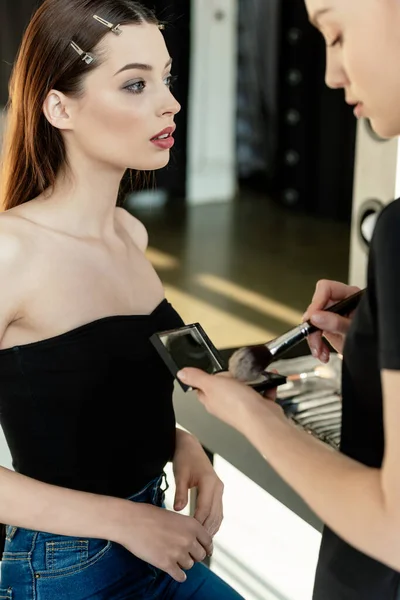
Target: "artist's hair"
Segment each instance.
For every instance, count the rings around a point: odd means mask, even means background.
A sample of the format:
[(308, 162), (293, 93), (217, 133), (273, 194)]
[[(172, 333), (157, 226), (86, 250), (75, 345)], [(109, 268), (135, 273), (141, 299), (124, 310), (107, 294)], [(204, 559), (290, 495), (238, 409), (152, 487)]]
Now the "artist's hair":
[[(66, 163), (66, 151), (61, 132), (49, 123), (43, 112), (43, 104), (50, 90), (55, 89), (70, 96), (79, 96), (83, 90), (83, 81), (86, 75), (100, 64), (101, 56), (96, 55), (95, 48), (107, 33), (113, 35), (107, 27), (93, 18), (95, 14), (111, 23), (124, 25), (147, 23), (160, 25), (154, 13), (137, 2), (130, 0), (45, 0), (33, 17), (24, 35), (10, 81), (0, 176), (0, 210), (6, 210), (29, 201), (54, 184), (57, 174)], [(71, 46), (70, 41), (75, 42), (84, 52), (93, 53), (96, 59), (88, 65)]]

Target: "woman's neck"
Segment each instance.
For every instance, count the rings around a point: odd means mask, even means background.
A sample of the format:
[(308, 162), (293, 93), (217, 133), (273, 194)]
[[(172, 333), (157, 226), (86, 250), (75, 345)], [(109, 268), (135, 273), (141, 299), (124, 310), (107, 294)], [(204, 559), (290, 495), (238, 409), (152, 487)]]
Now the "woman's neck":
[(49, 225), (62, 224), (63, 229), (73, 236), (101, 238), (114, 231), (115, 208), (120, 184), (123, 173), (107, 166), (93, 165), (71, 169), (72, 172), (63, 172), (58, 175), (54, 186), (45, 191), (37, 200), (41, 214)]

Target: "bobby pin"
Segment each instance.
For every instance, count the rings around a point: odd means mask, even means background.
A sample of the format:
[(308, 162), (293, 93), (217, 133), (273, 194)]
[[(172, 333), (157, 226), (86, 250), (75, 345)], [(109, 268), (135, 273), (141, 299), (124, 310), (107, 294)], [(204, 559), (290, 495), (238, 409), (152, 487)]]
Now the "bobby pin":
[(70, 44), (75, 51), (80, 55), (81, 59), (82, 60), (87, 64), (93, 63), (94, 58), (92, 54), (84, 52), (75, 42), (71, 41)]
[(122, 31), (119, 24), (115, 25), (102, 18), (97, 15), (93, 15), (93, 18), (103, 25), (107, 27), (116, 35), (121, 35)]

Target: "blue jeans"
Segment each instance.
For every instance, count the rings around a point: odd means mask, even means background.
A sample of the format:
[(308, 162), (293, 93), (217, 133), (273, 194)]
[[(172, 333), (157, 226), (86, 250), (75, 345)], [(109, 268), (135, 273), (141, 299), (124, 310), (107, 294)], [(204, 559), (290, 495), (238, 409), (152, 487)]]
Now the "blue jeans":
[[(114, 542), (93, 538), (87, 539), (63, 536), (8, 526), (6, 527), (7, 535), (1, 566), (0, 600), (153, 600), (158, 599), (173, 600), (238, 600), (242, 597), (203, 565), (197, 562), (187, 573), (187, 580), (183, 583), (178, 583), (164, 572), (139, 559), (122, 546)], [(128, 499), (137, 502), (150, 503), (157, 506), (163, 506), (164, 493), (161, 487), (163, 475), (147, 485), (143, 490)]]

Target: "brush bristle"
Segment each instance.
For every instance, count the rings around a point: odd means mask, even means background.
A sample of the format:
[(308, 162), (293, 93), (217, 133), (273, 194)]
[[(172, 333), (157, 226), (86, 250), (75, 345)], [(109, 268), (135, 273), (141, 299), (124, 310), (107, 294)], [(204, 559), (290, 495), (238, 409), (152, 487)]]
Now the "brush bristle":
[(267, 368), (272, 361), (273, 358), (268, 348), (264, 345), (254, 345), (256, 346), (245, 347), (238, 350), (229, 358), (229, 370), (234, 377), (241, 381), (250, 382), (257, 380), (260, 376)]

